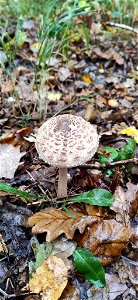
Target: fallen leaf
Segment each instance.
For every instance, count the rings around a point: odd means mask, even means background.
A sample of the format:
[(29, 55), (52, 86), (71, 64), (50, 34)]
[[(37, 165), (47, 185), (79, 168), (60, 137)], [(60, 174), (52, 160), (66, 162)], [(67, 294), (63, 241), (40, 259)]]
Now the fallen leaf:
[(138, 185), (135, 185), (129, 182), (127, 184), (127, 188), (128, 188), (126, 192), (124, 192), (123, 188), (120, 186), (118, 186), (114, 194), (115, 198), (115, 200), (111, 207), (109, 208), (111, 209), (117, 213), (116, 216), (116, 220), (121, 222), (125, 225), (130, 225), (130, 217), (136, 214), (137, 213), (138, 203)]
[(2, 94), (3, 93), (13, 92), (14, 88), (13, 83), (10, 81), (5, 82), (7, 83), (3, 83), (1, 90)]
[(105, 280), (105, 272), (103, 267), (97, 258), (85, 248), (78, 247), (75, 251), (73, 255), (74, 261), (74, 263), (78, 271), (83, 274), (86, 279), (91, 283), (99, 287), (104, 287), (106, 283)]
[[(114, 274), (110, 274), (106, 273), (105, 275), (106, 281), (106, 287), (102, 289), (98, 288), (92, 287), (88, 292), (90, 298), (87, 299), (92, 300), (100, 300), (105, 299), (114, 300), (120, 295), (121, 297), (122, 293), (124, 296), (124, 292), (128, 289), (129, 290), (126, 284), (122, 284), (118, 276), (119, 275)], [(121, 299), (123, 298), (118, 298)], [(125, 299), (124, 297), (123, 299)]]
[(138, 292), (138, 282), (137, 278), (138, 268), (137, 261), (132, 260), (126, 257), (122, 256), (120, 261), (115, 264), (115, 269), (118, 273), (122, 283), (126, 283), (128, 279), (129, 277), (129, 279), (132, 284), (136, 289)]
[(94, 53), (99, 56), (103, 58), (108, 60), (111, 59), (115, 60), (117, 64), (122, 65), (123, 65), (124, 61), (123, 57), (117, 52), (112, 48), (111, 49), (104, 52), (99, 48), (101, 47), (97, 47), (94, 49)]
[(5, 243), (1, 233), (0, 234), (0, 253), (3, 252), (4, 253), (8, 253), (8, 249)]
[(34, 25), (34, 20), (30, 19), (31, 20), (24, 20), (23, 23), (22, 27), (25, 29), (29, 29), (29, 30), (33, 28), (35, 24)]
[(102, 263), (105, 266), (111, 263), (119, 258), (121, 254), (122, 249), (126, 248), (129, 242), (133, 241), (134, 239), (134, 231), (129, 227), (130, 228), (125, 227), (116, 221), (114, 220), (104, 220), (104, 221), (97, 223), (95, 223), (90, 226), (86, 228), (85, 232), (81, 236), (77, 236), (75, 240), (78, 244), (78, 245), (87, 249), (95, 255)]
[(62, 294), (60, 298), (60, 300), (80, 300), (80, 293), (76, 286), (73, 286), (68, 283)]
[(69, 76), (70, 78), (71, 74), (70, 70), (66, 67), (62, 67), (60, 68), (59, 68), (58, 72), (58, 76), (60, 81), (65, 81)]
[(49, 101), (50, 102), (54, 102), (59, 101), (62, 95), (61, 93), (57, 92), (49, 92), (51, 91), (47, 92), (47, 94), (46, 95)]
[(21, 130), (17, 130), (16, 132), (6, 135), (2, 135), (0, 138), (0, 143), (3, 144), (12, 144), (13, 146), (24, 145), (22, 146), (28, 145), (23, 138), (24, 137), (29, 133), (27, 132), (31, 132), (32, 130), (32, 128), (28, 127), (26, 128), (22, 128)]
[(128, 209), (129, 213), (130, 218), (131, 217), (137, 214), (138, 208), (138, 183), (137, 185), (130, 182), (129, 182), (126, 184), (127, 188), (127, 192), (126, 190), (125, 195), (127, 202)]
[(37, 268), (36, 272), (30, 280), (29, 283), (29, 288), (32, 292), (37, 293), (43, 292), (42, 293), (42, 299), (45, 300), (58, 300), (66, 286), (68, 281), (67, 278), (67, 269), (62, 259), (55, 256), (50, 256), (47, 260), (43, 262), (41, 266)]
[(136, 299), (136, 293), (133, 288), (128, 287), (126, 284), (122, 284), (117, 274), (111, 274), (107, 273), (105, 274), (106, 282), (106, 287), (102, 289), (98, 288), (93, 286), (92, 288), (88, 290), (88, 300), (103, 300), (107, 299), (111, 300), (120, 299)]
[(114, 108), (119, 106), (119, 104), (116, 99), (111, 99), (108, 101), (108, 105)]
[(90, 122), (91, 120), (91, 122), (96, 120), (97, 116), (97, 110), (94, 105), (95, 104), (91, 104), (91, 103), (87, 105), (84, 116), (83, 118), (87, 121)]
[(25, 155), (25, 152), (20, 152), (20, 146), (16, 146), (15, 148), (12, 144), (1, 144), (0, 149), (0, 178), (8, 178), (10, 179), (14, 177), (15, 172), (19, 165), (20, 160), (23, 155)]
[(52, 244), (50, 243), (45, 243), (39, 244), (39, 243), (36, 237), (34, 235), (31, 239), (30, 244), (31, 242), (31, 246), (33, 250), (35, 258), (35, 260), (30, 261), (29, 264), (29, 273), (32, 278), (34, 272), (36, 272), (37, 268), (40, 267), (44, 260), (48, 258), (50, 254), (52, 248)]
[(9, 179), (14, 177), (15, 172), (18, 167), (21, 157), (25, 155), (26, 152), (20, 152), (20, 149), (21, 145), (28, 147), (28, 143), (23, 137), (27, 134), (33, 129), (29, 128), (24, 128), (22, 129), (17, 131), (6, 136), (4, 135), (0, 137), (0, 167), (1, 165), (0, 172), (0, 178), (4, 177), (5, 178), (9, 178)]
[(130, 126), (132, 127), (128, 127), (124, 129), (117, 134), (121, 135), (119, 134), (125, 134), (129, 136), (134, 137), (134, 138), (137, 144), (138, 142), (138, 130), (134, 127), (136, 126)]
[(94, 35), (95, 33), (95, 35), (101, 32), (102, 28), (102, 26), (100, 22), (96, 23), (92, 21), (90, 32), (90, 34)]
[(84, 74), (86, 75), (82, 75), (81, 77), (83, 81), (89, 84), (93, 83), (92, 82), (92, 80), (88, 75)]
[(39, 212), (35, 214), (31, 217), (28, 220), (28, 226), (33, 227), (32, 230), (33, 234), (44, 233), (42, 232), (47, 232), (46, 241), (50, 242), (54, 240), (63, 233), (65, 233), (65, 234), (68, 239), (72, 239), (77, 228), (80, 232), (81, 233), (85, 232), (84, 231), (86, 226), (95, 222), (97, 222), (98, 218), (99, 217), (93, 216), (88, 216), (83, 214), (83, 213), (70, 209), (68, 210), (70, 214), (71, 214), (76, 218), (74, 218), (67, 213), (67, 212), (53, 208), (49, 208), (49, 209)]
[(67, 258), (71, 256), (74, 252), (76, 248), (77, 244), (75, 242), (67, 240), (67, 238), (66, 237), (62, 237), (60, 238), (59, 238), (55, 240), (51, 243), (52, 247), (52, 251), (51, 251), (50, 255), (59, 257), (64, 261), (66, 266), (67, 266), (68, 270), (72, 268), (72, 261), (69, 261)]

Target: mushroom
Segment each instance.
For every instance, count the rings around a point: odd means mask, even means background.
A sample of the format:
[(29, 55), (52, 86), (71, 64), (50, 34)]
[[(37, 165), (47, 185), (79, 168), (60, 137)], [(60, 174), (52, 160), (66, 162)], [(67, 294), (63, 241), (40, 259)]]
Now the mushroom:
[(57, 194), (59, 198), (67, 197), (67, 168), (81, 165), (92, 158), (98, 148), (99, 140), (95, 127), (81, 117), (68, 114), (64, 114), (49, 119), (39, 128), (38, 133), (36, 139), (36, 148), (38, 153), (43, 160), (47, 163), (53, 166), (57, 166), (59, 169), (58, 188), (58, 192)]

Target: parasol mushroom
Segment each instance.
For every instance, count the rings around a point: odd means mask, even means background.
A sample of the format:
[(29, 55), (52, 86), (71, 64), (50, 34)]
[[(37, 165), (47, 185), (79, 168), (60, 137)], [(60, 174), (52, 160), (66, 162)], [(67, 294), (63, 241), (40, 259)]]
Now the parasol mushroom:
[(48, 120), (39, 128), (38, 133), (36, 139), (36, 148), (38, 153), (43, 160), (47, 163), (53, 166), (57, 166), (59, 168), (58, 189), (58, 198), (67, 197), (67, 167), (73, 167), (78, 166), (84, 163), (92, 158), (96, 151), (98, 147), (99, 139), (95, 127), (81, 117), (68, 114), (58, 115), (60, 116), (53, 117)]

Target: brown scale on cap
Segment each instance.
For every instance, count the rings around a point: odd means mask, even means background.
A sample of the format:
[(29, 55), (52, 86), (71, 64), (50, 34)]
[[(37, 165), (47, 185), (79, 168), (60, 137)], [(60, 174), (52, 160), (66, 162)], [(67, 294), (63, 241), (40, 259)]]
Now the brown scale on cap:
[(41, 158), (50, 165), (59, 167), (58, 197), (67, 197), (67, 167), (71, 167), (78, 166), (84, 163), (92, 158), (96, 151), (98, 147), (99, 139), (96, 130), (93, 125), (86, 121), (81, 117), (70, 115), (63, 115), (59, 116), (53, 117), (47, 121), (39, 128), (36, 140), (36, 148)]

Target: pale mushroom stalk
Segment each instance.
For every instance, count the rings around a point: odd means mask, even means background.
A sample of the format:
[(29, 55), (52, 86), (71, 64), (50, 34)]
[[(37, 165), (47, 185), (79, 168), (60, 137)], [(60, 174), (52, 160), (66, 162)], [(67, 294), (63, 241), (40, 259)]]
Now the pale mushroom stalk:
[(58, 183), (58, 189), (57, 194), (58, 198), (62, 198), (67, 197), (67, 167), (61, 167), (63, 168), (59, 168), (59, 172)]

